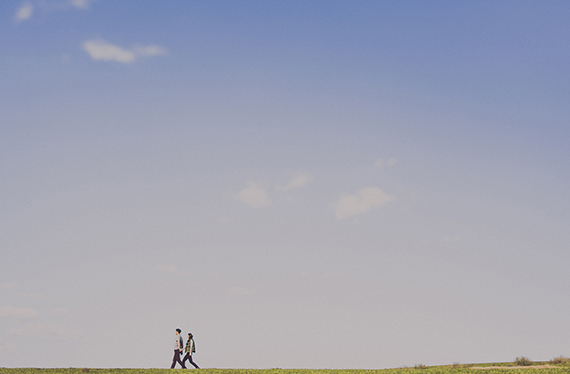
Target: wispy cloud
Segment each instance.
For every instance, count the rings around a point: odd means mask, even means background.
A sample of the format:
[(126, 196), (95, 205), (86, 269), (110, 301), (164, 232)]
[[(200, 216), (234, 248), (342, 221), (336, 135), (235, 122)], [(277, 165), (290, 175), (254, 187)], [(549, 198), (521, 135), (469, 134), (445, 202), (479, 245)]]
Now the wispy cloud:
[(36, 11), (36, 10), (46, 12), (63, 11), (71, 9), (77, 9), (86, 10), (90, 9), (93, 0), (76, 0), (54, 1), (41, 0), (43, 1), (37, 1), (35, 5), (28, 1), (22, 4), (17, 10), (14, 16), (14, 20), (18, 23), (29, 20)]
[(19, 319), (32, 319), (37, 318), (41, 315), (38, 311), (32, 308), (22, 308), (10, 306), (0, 307), (0, 317), (14, 318)]
[(233, 220), (231, 217), (226, 216), (222, 216), (218, 218), (218, 222), (224, 224), (230, 223), (234, 221)]
[(15, 344), (8, 342), (4, 342), (6, 343), (0, 343), (0, 351), (7, 351), (14, 350), (18, 349), (18, 346)]
[(63, 316), (69, 314), (69, 310), (66, 308), (62, 307), (59, 307), (52, 309), (50, 312), (51, 315), (58, 316)]
[(25, 298), (42, 299), (48, 299), (48, 297), (46, 295), (37, 293), (31, 293), (19, 292), (14, 293), (18, 296), (25, 297)]
[(353, 195), (346, 195), (340, 198), (338, 202), (333, 205), (334, 207), (336, 218), (341, 219), (364, 213), (374, 208), (380, 207), (393, 200), (393, 197), (389, 195), (379, 188), (375, 187), (369, 187), (358, 191)]
[(91, 1), (89, 0), (70, 0), (69, 3), (72, 6), (79, 9), (89, 9)]
[(91, 58), (95, 60), (108, 61), (115, 61), (123, 63), (131, 63), (135, 61), (135, 56), (133, 52), (129, 50), (124, 49), (118, 46), (108, 43), (103, 40), (92, 40), (84, 42), (83, 47), (85, 51), (89, 54)]
[(32, 322), (20, 327), (13, 327), (7, 330), (8, 334), (29, 337), (35, 337), (40, 336), (43, 338), (55, 339), (62, 340), (73, 339), (81, 337), (81, 331), (78, 329), (74, 329), (66, 327), (47, 321), (35, 321), (37, 322)]
[(175, 276), (191, 277), (196, 276), (192, 273), (184, 270), (180, 270), (176, 265), (168, 264), (159, 264), (161, 265), (157, 265), (156, 269), (161, 272), (172, 274), (177, 275)]
[(272, 204), (264, 188), (252, 182), (249, 186), (240, 191), (236, 196), (237, 199), (250, 206), (254, 208), (262, 208)]
[(374, 164), (375, 167), (379, 169), (384, 169), (382, 168), (388, 167), (389, 168), (394, 166), (398, 161), (396, 158), (392, 157), (386, 160), (382, 159), (378, 159)]
[(13, 289), (17, 287), (17, 284), (13, 282), (7, 282), (5, 283), (0, 283), (0, 289), (6, 290), (11, 289)]
[(283, 187), (279, 187), (278, 189), (287, 190), (293, 189), (301, 187), (305, 185), (310, 181), (311, 177), (309, 174), (305, 173), (298, 173), (284, 186)]
[(168, 53), (166, 49), (163, 47), (156, 45), (136, 45), (134, 46), (133, 46), (132, 50), (136, 58), (143, 57), (147, 57), (164, 55)]
[(14, 19), (18, 23), (25, 21), (31, 18), (32, 15), (34, 10), (34, 6), (31, 3), (27, 2), (20, 6), (16, 12)]
[(161, 264), (156, 267), (158, 271), (174, 274), (178, 273), (178, 269), (176, 265), (169, 265)]
[(233, 286), (228, 290), (230, 294), (238, 296), (249, 296), (253, 294), (253, 292), (243, 287), (239, 286)]
[(157, 45), (136, 45), (129, 49), (124, 48), (120, 46), (109, 43), (101, 39), (94, 39), (83, 42), (83, 48), (89, 55), (93, 59), (99, 61), (113, 61), (128, 64), (133, 63), (141, 57), (149, 57), (163, 55), (167, 54), (169, 52), (164, 48)]
[(459, 242), (461, 239), (461, 237), (457, 235), (455, 236), (451, 236), (447, 235), (445, 236), (439, 240), (440, 243), (444, 243)]

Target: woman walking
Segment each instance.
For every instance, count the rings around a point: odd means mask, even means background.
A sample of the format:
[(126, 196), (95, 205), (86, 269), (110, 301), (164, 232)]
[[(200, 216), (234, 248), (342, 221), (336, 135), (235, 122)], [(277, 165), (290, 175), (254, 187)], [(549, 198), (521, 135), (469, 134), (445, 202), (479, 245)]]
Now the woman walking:
[(184, 357), (182, 362), (183, 366), (186, 360), (188, 360), (194, 367), (198, 369), (199, 368), (197, 364), (193, 362), (192, 358), (192, 354), (195, 353), (195, 344), (194, 342), (192, 333), (189, 333), (187, 342), (185, 348), (186, 355)]

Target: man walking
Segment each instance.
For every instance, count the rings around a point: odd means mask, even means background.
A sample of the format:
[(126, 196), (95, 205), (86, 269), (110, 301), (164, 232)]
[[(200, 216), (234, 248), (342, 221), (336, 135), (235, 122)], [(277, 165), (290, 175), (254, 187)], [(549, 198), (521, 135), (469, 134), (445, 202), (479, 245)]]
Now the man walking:
[(180, 364), (182, 368), (186, 369), (185, 364), (181, 361), (180, 356), (181, 351), (182, 353), (183, 347), (183, 343), (182, 338), (180, 335), (181, 331), (178, 327), (176, 330), (176, 337), (173, 361), (172, 362), (171, 369), (175, 368), (176, 363)]

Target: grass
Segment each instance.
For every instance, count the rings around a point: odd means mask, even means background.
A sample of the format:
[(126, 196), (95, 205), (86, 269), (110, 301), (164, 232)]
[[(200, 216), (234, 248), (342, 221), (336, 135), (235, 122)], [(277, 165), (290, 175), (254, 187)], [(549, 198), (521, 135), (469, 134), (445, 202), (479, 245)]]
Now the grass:
[[(250, 369), (203, 369), (197, 370), (202, 374), (403, 374), (412, 372), (426, 374), (445, 374), (466, 373), (481, 374), (514, 373), (537, 374), (547, 374), (570, 373), (570, 368), (566, 367), (562, 367), (553, 369), (512, 369), (508, 370), (502, 369), (496, 369), (480, 370), (471, 368), (454, 368), (449, 366), (445, 367), (407, 368), (376, 370), (331, 370), (323, 369), (319, 370), (299, 369), (270, 369), (266, 370)], [(83, 374), (87, 373), (96, 374), (171, 374), (174, 372), (169, 369), (89, 369), (89, 372), (79, 368), (55, 369), (40, 369), (24, 368), (14, 369), (0, 368), (0, 374)]]
[[(429, 367), (419, 363), (413, 367), (405, 367), (394, 369), (366, 370), (296, 369), (207, 369), (192, 370), (192, 374), (410, 374), (414, 373), (421, 374), (452, 374), (461, 373), (484, 374), (513, 374), (517, 373), (532, 374), (547, 374), (570, 373), (570, 358), (561, 356), (548, 361), (541, 362), (532, 361), (525, 357), (519, 357), (513, 362), (466, 364), (455, 363), (451, 365)], [(115, 368), (103, 369), (81, 368), (60, 368), (54, 369), (32, 368), (0, 368), (0, 374), (184, 374), (188, 370), (178, 369), (123, 369)], [(554, 368), (535, 368), (542, 365), (556, 366)], [(482, 367), (501, 367), (499, 368), (481, 370)], [(516, 366), (525, 368), (512, 368)]]

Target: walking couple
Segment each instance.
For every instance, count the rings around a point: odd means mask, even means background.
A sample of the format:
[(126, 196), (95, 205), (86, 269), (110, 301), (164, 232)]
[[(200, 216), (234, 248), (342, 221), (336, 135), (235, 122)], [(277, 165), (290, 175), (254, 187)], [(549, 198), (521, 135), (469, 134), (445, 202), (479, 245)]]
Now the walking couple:
[[(192, 358), (192, 354), (195, 353), (195, 345), (192, 334), (188, 332), (188, 338), (185, 348), (184, 346), (182, 337), (180, 335), (182, 331), (178, 328), (176, 331), (176, 337), (174, 353), (171, 369), (175, 368), (176, 363), (180, 364), (182, 368), (186, 369), (185, 362), (187, 359), (195, 368), (199, 368), (197, 364), (193, 362)], [(180, 353), (184, 350), (186, 354), (181, 362), (180, 358)]]

